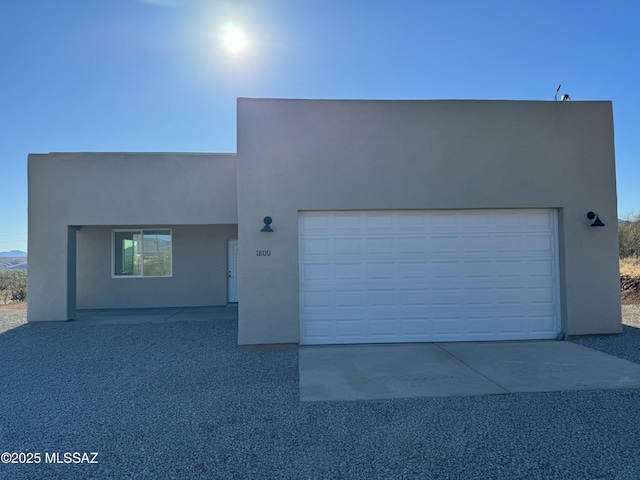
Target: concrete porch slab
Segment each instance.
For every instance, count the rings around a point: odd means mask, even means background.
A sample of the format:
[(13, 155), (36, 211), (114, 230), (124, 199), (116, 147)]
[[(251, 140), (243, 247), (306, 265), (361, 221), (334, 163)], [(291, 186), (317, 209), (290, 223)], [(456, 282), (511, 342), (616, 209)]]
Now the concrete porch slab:
[(203, 321), (233, 319), (237, 319), (237, 305), (233, 304), (229, 306), (195, 307), (153, 308), (119, 309), (77, 310), (76, 321), (88, 324), (129, 324), (152, 323), (164, 323), (178, 321)]
[(519, 342), (472, 342), (446, 343), (320, 346), (302, 347), (299, 352), (300, 401), (339, 401), (423, 397), (464, 396), (585, 389), (640, 388), (640, 365), (569, 342), (541, 341), (523, 341)]

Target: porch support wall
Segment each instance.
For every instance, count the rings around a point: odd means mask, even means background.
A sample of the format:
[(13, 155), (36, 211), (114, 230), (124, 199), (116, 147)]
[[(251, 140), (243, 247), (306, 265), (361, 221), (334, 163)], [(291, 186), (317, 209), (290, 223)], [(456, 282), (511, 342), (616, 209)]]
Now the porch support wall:
[[(75, 226), (122, 225), (138, 226), (151, 225), (237, 225), (237, 183), (236, 156), (231, 154), (143, 153), (53, 153), (49, 154), (30, 154), (28, 160), (28, 220), (29, 224), (28, 321), (55, 321), (72, 319), (75, 315), (76, 279), (76, 249)], [(110, 262), (110, 254), (104, 261)]]

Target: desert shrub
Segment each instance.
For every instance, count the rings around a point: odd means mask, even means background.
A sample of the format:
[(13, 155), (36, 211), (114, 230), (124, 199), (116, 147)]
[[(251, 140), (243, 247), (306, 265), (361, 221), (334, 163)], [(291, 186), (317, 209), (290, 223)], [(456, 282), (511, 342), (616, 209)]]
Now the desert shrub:
[(631, 219), (619, 224), (619, 254), (620, 258), (640, 258), (640, 215), (636, 215)]
[(619, 262), (620, 274), (622, 278), (622, 276), (635, 277), (640, 278), (640, 258), (628, 257), (626, 258), (621, 258)]
[(12, 301), (26, 301), (27, 297), (27, 279), (25, 271), (11, 270), (5, 270), (0, 272), (0, 302), (6, 304)]

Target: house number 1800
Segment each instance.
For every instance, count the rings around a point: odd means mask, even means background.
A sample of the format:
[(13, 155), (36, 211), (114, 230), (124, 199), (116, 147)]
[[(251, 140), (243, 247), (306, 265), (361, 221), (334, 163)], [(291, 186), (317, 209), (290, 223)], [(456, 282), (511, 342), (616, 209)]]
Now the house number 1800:
[(271, 255), (271, 251), (269, 250), (256, 250), (256, 256), (269, 256)]

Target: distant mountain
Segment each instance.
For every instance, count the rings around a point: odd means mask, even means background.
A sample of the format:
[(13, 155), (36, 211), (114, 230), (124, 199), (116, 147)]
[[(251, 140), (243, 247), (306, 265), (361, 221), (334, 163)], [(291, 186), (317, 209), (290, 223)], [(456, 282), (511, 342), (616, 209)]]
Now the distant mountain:
[(27, 252), (26, 252), (19, 250), (10, 250), (12, 251), (4, 252), (0, 252), (0, 257), (27, 257)]
[(27, 270), (27, 256), (21, 256), (19, 257), (0, 257), (0, 270)]
[(147, 238), (145, 237), (143, 241), (144, 242), (143, 247), (145, 253), (154, 253), (171, 252), (171, 242), (161, 239)]

